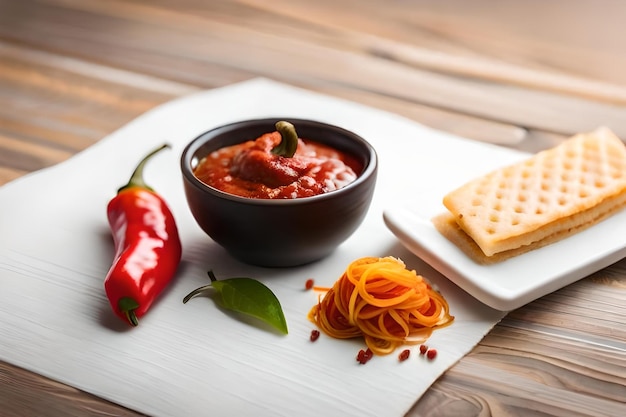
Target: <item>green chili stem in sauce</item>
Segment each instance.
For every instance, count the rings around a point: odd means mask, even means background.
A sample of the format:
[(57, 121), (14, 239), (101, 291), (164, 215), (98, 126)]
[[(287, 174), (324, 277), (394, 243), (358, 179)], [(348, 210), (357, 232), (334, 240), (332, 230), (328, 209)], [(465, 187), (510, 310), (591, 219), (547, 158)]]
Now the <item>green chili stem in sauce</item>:
[(276, 129), (281, 135), (281, 142), (272, 149), (270, 153), (277, 155), (289, 158), (293, 157), (297, 149), (298, 143), (298, 135), (293, 124), (285, 121), (280, 121), (275, 124)]

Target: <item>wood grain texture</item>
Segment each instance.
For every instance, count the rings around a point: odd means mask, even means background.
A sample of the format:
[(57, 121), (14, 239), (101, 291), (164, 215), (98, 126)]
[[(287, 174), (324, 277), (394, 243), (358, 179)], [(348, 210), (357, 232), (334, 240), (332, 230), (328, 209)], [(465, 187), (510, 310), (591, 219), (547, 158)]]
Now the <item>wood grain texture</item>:
[[(185, 94), (261, 76), (397, 113), (426, 125), (477, 140), (534, 152), (554, 145), (569, 135), (605, 124), (626, 140), (626, 37), (622, 36), (626, 4), (618, 0), (444, 1), (306, 0), (153, 0), (0, 0), (0, 185), (63, 160), (84, 149), (151, 108)], [(509, 314), (476, 348), (435, 383), (410, 412), (409, 416), (626, 416), (626, 262), (621, 262)], [(0, 362), (0, 414), (10, 416), (87, 416), (100, 415), (135, 416), (139, 414), (11, 365)]]

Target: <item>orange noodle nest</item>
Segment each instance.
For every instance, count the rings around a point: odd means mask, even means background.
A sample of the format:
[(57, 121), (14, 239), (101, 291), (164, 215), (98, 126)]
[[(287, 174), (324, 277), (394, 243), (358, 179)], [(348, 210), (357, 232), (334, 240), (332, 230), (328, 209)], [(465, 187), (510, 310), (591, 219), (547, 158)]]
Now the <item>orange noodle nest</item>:
[(308, 318), (329, 336), (342, 339), (353, 338), (363, 336), (367, 346), (376, 355), (387, 355), (403, 344), (415, 344), (422, 343), (431, 335), (433, 330), (450, 324), (455, 318), (450, 315), (448, 303), (440, 293), (432, 288), (428, 282), (414, 271), (407, 269), (402, 261), (393, 257), (365, 257), (352, 262), (338, 280), (309, 312)]

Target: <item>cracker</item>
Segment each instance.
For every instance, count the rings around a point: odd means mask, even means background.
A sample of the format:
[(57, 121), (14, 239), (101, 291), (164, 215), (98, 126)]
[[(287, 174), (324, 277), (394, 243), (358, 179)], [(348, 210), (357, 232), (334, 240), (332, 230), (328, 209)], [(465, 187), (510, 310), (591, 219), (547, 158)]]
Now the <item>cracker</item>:
[(454, 242), (473, 258), (485, 263), (496, 262), (567, 237), (608, 217), (626, 206), (626, 147), (608, 128), (601, 128), (589, 133), (576, 135), (561, 144), (518, 163), (498, 169), (471, 181), (446, 195), (443, 201), (451, 216), (436, 219), (435, 224), (440, 232)]

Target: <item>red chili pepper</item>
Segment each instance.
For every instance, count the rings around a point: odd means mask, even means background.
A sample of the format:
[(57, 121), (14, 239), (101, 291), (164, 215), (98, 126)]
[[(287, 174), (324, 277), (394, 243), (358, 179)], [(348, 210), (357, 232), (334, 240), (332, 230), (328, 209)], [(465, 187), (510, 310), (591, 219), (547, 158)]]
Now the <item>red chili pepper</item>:
[(138, 323), (138, 319), (146, 313), (155, 299), (169, 283), (175, 274), (181, 258), (181, 243), (174, 217), (165, 201), (143, 181), (143, 168), (147, 161), (156, 153), (169, 146), (165, 144), (148, 154), (138, 165), (127, 184), (119, 189), (117, 195), (109, 203), (107, 209), (108, 220), (112, 231), (116, 251), (113, 264), (108, 273), (104, 283), (106, 294), (115, 313), (135, 327)]

